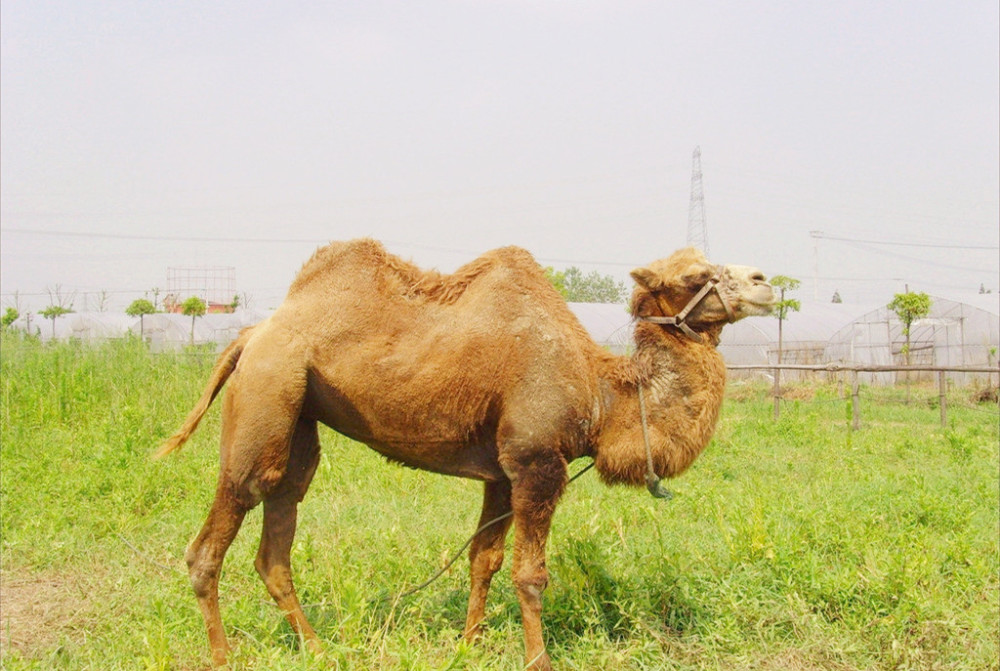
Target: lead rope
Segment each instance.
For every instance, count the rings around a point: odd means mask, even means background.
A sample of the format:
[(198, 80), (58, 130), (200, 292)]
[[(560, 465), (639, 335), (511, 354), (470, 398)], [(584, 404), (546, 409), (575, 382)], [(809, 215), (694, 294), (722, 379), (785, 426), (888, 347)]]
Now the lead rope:
[[(391, 600), (396, 601), (409, 596), (425, 588), (431, 584), (447, 571), (457, 561), (479, 533), (497, 523), (512, 516), (514, 511), (510, 511), (489, 521), (480, 526), (457, 552), (450, 558), (448, 562), (423, 583), (402, 592), (393, 597)], [(569, 479), (567, 485), (573, 482), (593, 467), (596, 463), (592, 461)], [(387, 601), (391, 598), (386, 596), (380, 600)]]
[(673, 498), (673, 493), (662, 485), (660, 479), (655, 473), (648, 434), (646, 411), (643, 390), (643, 384), (637, 384), (639, 401), (642, 432), (647, 464), (646, 482), (647, 488), (650, 493), (654, 498), (669, 499)]

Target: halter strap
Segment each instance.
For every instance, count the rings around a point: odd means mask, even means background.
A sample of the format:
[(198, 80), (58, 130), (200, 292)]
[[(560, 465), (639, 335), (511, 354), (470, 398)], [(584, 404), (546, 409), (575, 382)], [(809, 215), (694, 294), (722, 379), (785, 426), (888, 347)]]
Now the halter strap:
[(718, 286), (721, 281), (721, 271), (708, 280), (676, 316), (644, 316), (637, 318), (641, 321), (657, 324), (673, 326), (677, 328), (692, 340), (699, 343), (703, 340), (702, 336), (693, 330), (685, 321), (690, 312), (712, 291), (716, 291), (725, 310), (729, 323), (736, 320), (734, 310), (719, 290)]

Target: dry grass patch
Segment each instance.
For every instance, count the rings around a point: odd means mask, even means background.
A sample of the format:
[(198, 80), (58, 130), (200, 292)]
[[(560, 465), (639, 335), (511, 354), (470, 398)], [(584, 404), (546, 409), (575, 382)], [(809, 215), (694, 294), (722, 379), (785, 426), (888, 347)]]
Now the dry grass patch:
[(44, 653), (48, 654), (65, 637), (72, 637), (83, 628), (92, 616), (94, 601), (91, 590), (82, 576), (56, 572), (31, 574), (22, 571), (0, 570), (0, 660), (14, 651), (28, 658)]
[(753, 669), (757, 671), (857, 671), (857, 667), (853, 666), (831, 659), (829, 655), (823, 652), (811, 653), (799, 650), (790, 649), (775, 655), (759, 659), (748, 665), (747, 669)]
[(783, 386), (781, 390), (782, 398), (786, 400), (812, 401), (816, 394), (816, 387), (808, 386), (794, 385), (796, 386)]

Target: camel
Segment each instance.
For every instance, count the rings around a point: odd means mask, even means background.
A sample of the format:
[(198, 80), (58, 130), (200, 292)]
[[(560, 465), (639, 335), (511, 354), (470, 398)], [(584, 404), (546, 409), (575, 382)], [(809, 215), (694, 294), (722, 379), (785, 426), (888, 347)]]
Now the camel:
[(204, 526), (185, 552), (190, 578), (205, 622), (214, 665), (225, 665), (229, 649), (219, 612), (218, 583), (222, 561), (248, 510), (264, 502), (263, 531), (255, 566), (269, 593), (307, 648), (322, 651), (317, 634), (306, 619), (293, 586), (290, 559), (298, 504), (306, 493), (319, 461), (318, 421), (402, 465), (485, 482), (479, 527), (509, 512), (513, 515), (478, 532), (470, 549), (470, 591), (464, 636), (471, 641), (480, 635), (491, 577), (502, 565), (508, 529), (515, 526), (512, 578), (520, 605), (527, 667), (540, 671), (552, 669), (542, 636), (542, 594), (548, 582), (545, 549), (554, 510), (566, 483), (568, 463), (589, 456), (605, 484), (649, 485), (653, 493), (662, 493), (657, 480), (680, 475), (707, 445), (719, 415), (726, 370), (716, 346), (724, 324), (770, 311), (775, 297), (762, 272), (751, 267), (711, 265), (697, 249), (685, 249), (630, 273), (636, 284), (631, 300), (636, 348), (632, 356), (615, 355), (594, 343), (528, 252), (512, 246), (491, 251), (449, 275), (422, 269), (387, 252), (379, 242), (363, 239), (323, 246), (304, 264), (280, 307), (267, 320), (245, 330), (220, 355), (203, 394), (179, 431), (158, 450), (158, 457), (177, 449), (188, 439), (227, 380), (222, 412), (220, 469), (215, 497)]

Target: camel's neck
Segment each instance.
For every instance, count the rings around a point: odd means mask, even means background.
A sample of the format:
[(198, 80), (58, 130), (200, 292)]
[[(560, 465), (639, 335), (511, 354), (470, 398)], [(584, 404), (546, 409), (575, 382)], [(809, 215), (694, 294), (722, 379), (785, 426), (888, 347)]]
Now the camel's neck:
[(597, 467), (604, 481), (643, 484), (646, 471), (646, 456), (640, 420), (638, 385), (642, 383), (654, 469), (658, 477), (673, 477), (684, 471), (708, 444), (716, 425), (725, 385), (725, 367), (722, 359), (709, 338), (703, 343), (697, 343), (680, 334), (667, 334), (651, 325), (639, 325), (636, 330), (637, 350), (629, 363), (629, 374), (610, 375), (604, 382), (610, 393), (605, 395), (604, 412), (594, 451)]

